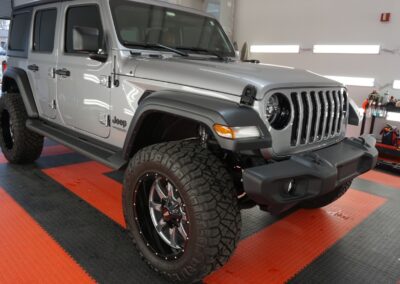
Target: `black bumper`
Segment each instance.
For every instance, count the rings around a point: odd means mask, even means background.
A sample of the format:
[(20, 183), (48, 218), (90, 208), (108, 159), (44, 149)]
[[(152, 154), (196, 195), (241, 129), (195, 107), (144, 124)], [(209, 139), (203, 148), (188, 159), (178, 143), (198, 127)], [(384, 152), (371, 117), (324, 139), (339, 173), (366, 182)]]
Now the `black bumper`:
[(262, 166), (246, 169), (243, 174), (243, 180), (244, 188), (249, 197), (264, 209), (275, 214), (282, 212), (294, 206), (304, 200), (311, 199), (329, 192), (348, 181), (353, 179), (361, 174), (366, 172), (375, 167), (377, 161), (378, 153), (375, 147), (376, 140), (371, 136), (364, 136), (359, 138), (345, 139), (339, 143), (329, 147), (315, 151), (293, 156), (290, 159)]

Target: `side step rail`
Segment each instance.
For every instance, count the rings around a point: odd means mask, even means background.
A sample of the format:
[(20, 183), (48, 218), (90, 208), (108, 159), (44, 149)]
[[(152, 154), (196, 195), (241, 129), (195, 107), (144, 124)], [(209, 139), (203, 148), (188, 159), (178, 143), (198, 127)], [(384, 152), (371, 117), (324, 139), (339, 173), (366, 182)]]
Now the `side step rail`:
[(67, 131), (60, 130), (40, 120), (35, 119), (31, 119), (26, 122), (27, 128), (34, 132), (49, 138), (72, 149), (81, 154), (117, 170), (125, 166), (127, 162), (122, 156), (122, 151), (115, 151), (93, 143), (83, 139), (71, 134), (67, 133)]

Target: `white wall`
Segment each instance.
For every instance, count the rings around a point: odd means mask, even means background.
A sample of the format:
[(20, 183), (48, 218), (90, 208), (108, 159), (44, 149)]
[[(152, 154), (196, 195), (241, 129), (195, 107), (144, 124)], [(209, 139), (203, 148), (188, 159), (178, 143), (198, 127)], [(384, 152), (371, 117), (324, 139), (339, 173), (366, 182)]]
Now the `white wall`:
[(162, 0), (160, 1), (164, 1), (179, 5), (187, 7), (190, 7), (195, 9), (202, 10), (204, 9), (204, 4), (205, 0)]
[(219, 20), (222, 26), (229, 37), (233, 37), (234, 18), (235, 4), (235, 0), (163, 0), (171, 3), (193, 8), (196, 9), (208, 12)]
[(234, 34), (233, 35), (234, 21), (234, 16), (236, 7), (235, 6), (235, 0), (207, 0), (210, 2), (220, 2), (220, 14), (218, 18), (221, 23), (222, 26), (230, 38), (233, 38)]
[[(303, 51), (299, 54), (251, 54), (252, 58), (259, 59), (263, 62), (285, 65), (312, 70), (319, 74), (376, 78), (376, 88), (380, 89), (385, 85), (390, 84), (389, 93), (400, 98), (400, 91), (391, 90), (391, 86), (394, 79), (400, 79), (400, 0), (386, 0), (382, 1), (370, 0), (236, 0), (236, 9), (234, 25), (234, 38), (240, 46), (246, 41), (250, 44), (299, 44), (303, 48), (311, 48), (315, 44), (379, 44), (385, 49), (396, 50), (396, 54), (383, 52), (379, 55), (317, 55), (309, 51)], [(360, 106), (365, 97), (374, 89), (363, 87), (349, 87), (350, 95)], [(380, 23), (380, 16), (381, 12), (392, 12), (392, 19), (390, 23)], [(359, 131), (353, 129), (354, 134)]]

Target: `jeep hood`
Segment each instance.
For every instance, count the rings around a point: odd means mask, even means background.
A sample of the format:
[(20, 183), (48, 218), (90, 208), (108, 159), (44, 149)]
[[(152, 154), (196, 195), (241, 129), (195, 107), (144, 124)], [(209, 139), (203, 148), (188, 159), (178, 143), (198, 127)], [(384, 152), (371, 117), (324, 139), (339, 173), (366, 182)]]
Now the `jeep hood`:
[(341, 84), (318, 75), (309, 71), (280, 66), (239, 62), (224, 62), (216, 61), (173, 58), (167, 59), (146, 59), (142, 58), (135, 69), (135, 77), (177, 84), (240, 96), (247, 85), (254, 85), (257, 89), (257, 99), (261, 99), (265, 93), (272, 89), (283, 88), (320, 87), (331, 87), (342, 86)]

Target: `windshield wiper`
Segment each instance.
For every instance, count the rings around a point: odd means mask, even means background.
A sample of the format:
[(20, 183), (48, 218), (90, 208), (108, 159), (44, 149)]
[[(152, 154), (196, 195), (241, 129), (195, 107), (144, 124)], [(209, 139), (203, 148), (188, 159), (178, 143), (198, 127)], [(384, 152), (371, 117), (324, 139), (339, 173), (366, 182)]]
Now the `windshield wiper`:
[(176, 47), (176, 49), (179, 49), (202, 53), (205, 54), (216, 56), (219, 59), (224, 61), (228, 61), (229, 59), (229, 57), (226, 57), (218, 53), (219, 52), (214, 52), (203, 48), (193, 47)]
[(124, 45), (135, 48), (135, 47), (146, 48), (146, 49), (151, 48), (159, 48), (170, 51), (185, 57), (189, 57), (187, 53), (171, 47), (164, 45), (156, 43), (157, 44), (140, 43), (136, 43), (124, 42)]

